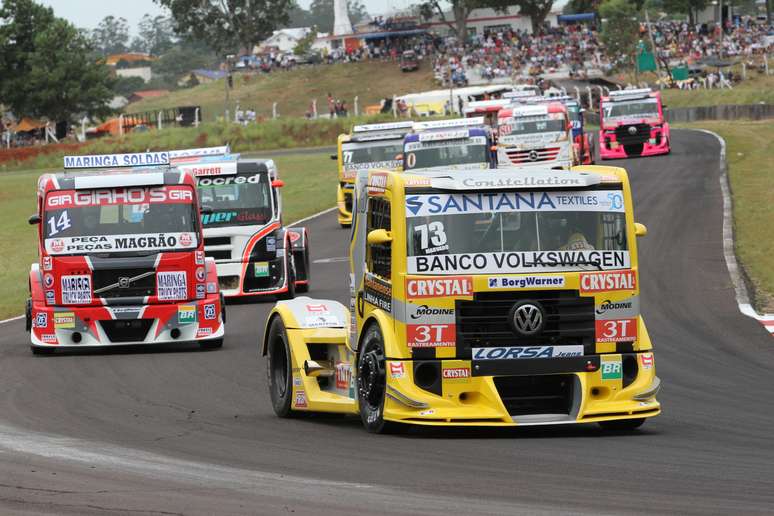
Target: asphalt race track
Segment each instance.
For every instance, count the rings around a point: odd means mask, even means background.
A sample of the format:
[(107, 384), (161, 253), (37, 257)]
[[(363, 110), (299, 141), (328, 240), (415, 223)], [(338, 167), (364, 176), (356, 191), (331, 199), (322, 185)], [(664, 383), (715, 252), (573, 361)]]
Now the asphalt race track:
[[(593, 425), (551, 428), (540, 427), (499, 431), (415, 431), (403, 436), (368, 435), (355, 418), (320, 417), (280, 420), (273, 415), (266, 392), (265, 366), (255, 346), (271, 303), (229, 305), (226, 344), (221, 351), (201, 352), (196, 349), (134, 350), (45, 357), (31, 355), (22, 319), (0, 327), (0, 513), (38, 514), (218, 514), (511, 513), (772, 513), (774, 502), (774, 341), (758, 322), (739, 314), (722, 253), (722, 220), (717, 141), (707, 134), (675, 130), (672, 155), (608, 163), (627, 167), (633, 179), (637, 219), (649, 227), (649, 235), (640, 241), (642, 310), (656, 348), (657, 371), (662, 380), (663, 414), (632, 434), (608, 435)], [(314, 259), (344, 257), (347, 237), (331, 213), (308, 222)], [(346, 301), (346, 263), (338, 259), (312, 265), (312, 296)]]

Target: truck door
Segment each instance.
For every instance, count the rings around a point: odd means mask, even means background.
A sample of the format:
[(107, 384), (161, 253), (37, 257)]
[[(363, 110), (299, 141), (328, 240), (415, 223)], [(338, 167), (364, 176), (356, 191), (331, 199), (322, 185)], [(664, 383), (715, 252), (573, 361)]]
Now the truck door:
[[(358, 295), (356, 302), (357, 322), (358, 334), (362, 333), (364, 323), (373, 311), (380, 310), (391, 314), (393, 309), (392, 288), (392, 242), (386, 241), (369, 243), (366, 237), (365, 242), (365, 268), (362, 280), (362, 290)], [(383, 230), (388, 233), (392, 232), (391, 215), (391, 202), (388, 196), (389, 191), (382, 191), (378, 193), (369, 193), (366, 199), (367, 204), (364, 215), (364, 219), (358, 222), (366, 224), (366, 236), (375, 230)]]

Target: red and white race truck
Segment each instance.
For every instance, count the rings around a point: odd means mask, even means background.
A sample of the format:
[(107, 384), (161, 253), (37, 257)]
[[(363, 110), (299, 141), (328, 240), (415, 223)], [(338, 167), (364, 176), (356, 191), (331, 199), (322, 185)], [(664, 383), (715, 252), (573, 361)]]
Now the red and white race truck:
[(544, 104), (530, 105), (515, 104), (498, 112), (498, 131), (497, 152), (498, 168), (505, 167), (547, 166), (559, 168), (567, 168), (577, 163), (572, 139), (571, 126), (567, 109), (561, 102), (549, 102)]
[(217, 265), (220, 288), (226, 298), (244, 298), (262, 296), (277, 296), (284, 299), (293, 298), (296, 292), (308, 292), (310, 279), (309, 237), (306, 228), (283, 226), (281, 189), (284, 185), (273, 159), (243, 159), (237, 154), (231, 155), (228, 147), (170, 151), (174, 165), (197, 177), (200, 202), (208, 211), (202, 215), (205, 255), (214, 259)]
[(29, 277), (30, 298), (27, 303), (26, 317), (33, 353), (40, 354), (58, 349), (100, 346), (195, 342), (206, 348), (221, 347), (224, 334), (224, 316), (214, 260), (205, 257), (195, 176), (169, 165), (169, 152), (65, 157), (65, 172), (41, 175), (38, 183), (37, 212), (28, 222), (38, 226), (39, 262), (32, 264)]

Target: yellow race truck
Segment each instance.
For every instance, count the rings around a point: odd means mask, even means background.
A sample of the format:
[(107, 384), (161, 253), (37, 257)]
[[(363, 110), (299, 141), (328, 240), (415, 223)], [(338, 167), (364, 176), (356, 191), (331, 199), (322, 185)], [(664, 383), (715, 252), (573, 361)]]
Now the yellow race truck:
[(351, 133), (339, 135), (336, 155), (331, 155), (331, 159), (337, 160), (338, 170), (337, 202), (338, 212), (338, 222), (343, 227), (350, 227), (352, 220), (353, 187), (359, 170), (375, 169), (400, 170), (402, 166), (403, 138), (413, 127), (413, 121), (358, 125), (354, 126)]
[(647, 234), (644, 226), (634, 222), (630, 184), (623, 168), (586, 166), (565, 170), (542, 168), (439, 172), (427, 175), (363, 170), (357, 176), (350, 255), (350, 305), (304, 297), (278, 303), (270, 314), (260, 346), (267, 359), (269, 391), (275, 412), (282, 418), (303, 411), (359, 414), (366, 429), (372, 432), (390, 431), (407, 424), (425, 425), (498, 426), (592, 423), (619, 430), (633, 429), (660, 412), (652, 344), (639, 309), (639, 282), (636, 237)]

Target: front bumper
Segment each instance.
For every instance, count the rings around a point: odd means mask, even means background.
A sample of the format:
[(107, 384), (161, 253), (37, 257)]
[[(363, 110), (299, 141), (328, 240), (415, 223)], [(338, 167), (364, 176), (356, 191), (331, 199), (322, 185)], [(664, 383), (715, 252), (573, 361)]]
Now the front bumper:
[[(585, 423), (615, 420), (654, 417), (660, 413), (661, 407), (655, 397), (660, 386), (653, 364), (652, 354), (632, 353), (623, 355), (597, 355), (580, 357), (582, 363), (572, 364), (572, 359), (533, 360), (505, 360), (513, 364), (490, 364), (460, 360), (402, 361), (402, 368), (387, 366), (388, 371), (401, 370), (403, 375), (388, 374), (384, 416), (386, 420), (422, 425), (481, 426), (514, 426)], [(431, 367), (441, 372), (437, 382), (429, 383)], [(618, 373), (613, 374), (602, 364), (618, 364)], [(586, 367), (586, 361), (598, 369), (592, 371), (577, 371)], [(647, 356), (647, 369), (643, 366), (642, 355)], [(504, 374), (491, 374), (501, 367)]]
[[(620, 159), (641, 156), (649, 156), (667, 154), (670, 152), (669, 132), (662, 133), (659, 138), (651, 138), (642, 144), (641, 152), (630, 154), (626, 152), (625, 146), (613, 140), (607, 141), (606, 138), (610, 139), (611, 135), (600, 132), (599, 145), (599, 154), (601, 159)], [(613, 134), (612, 138), (616, 138)]]
[[(226, 298), (240, 298), (275, 295), (287, 292), (285, 260), (281, 258), (264, 262), (217, 262), (217, 271), (220, 290)], [(248, 283), (247, 279), (255, 270), (256, 264), (265, 264), (269, 275), (264, 279), (256, 279)]]
[(353, 200), (354, 184), (350, 183), (340, 183), (337, 188), (338, 224), (346, 226), (351, 225), (352, 221), (352, 212)]
[(157, 344), (206, 341), (220, 339), (225, 335), (220, 294), (210, 294), (205, 299), (177, 303), (134, 306), (97, 306), (91, 307), (47, 306), (42, 303), (32, 303), (32, 314), (31, 344), (36, 347), (57, 348), (74, 348)]

